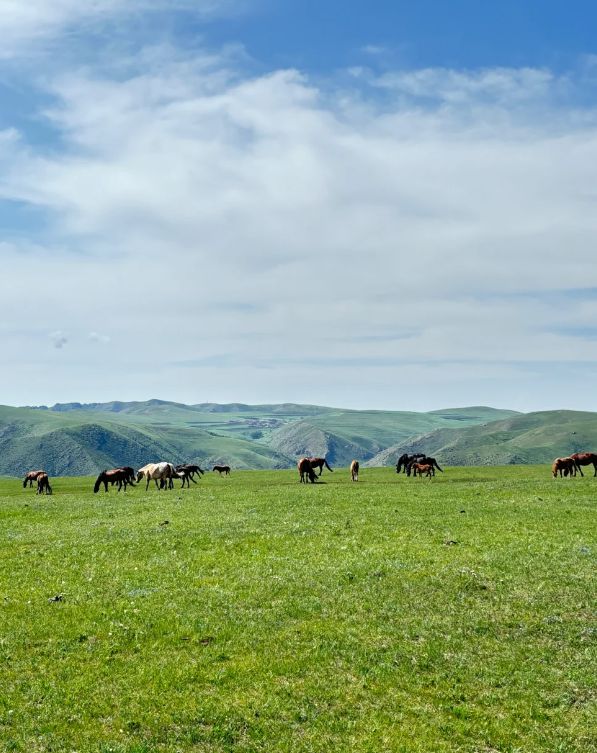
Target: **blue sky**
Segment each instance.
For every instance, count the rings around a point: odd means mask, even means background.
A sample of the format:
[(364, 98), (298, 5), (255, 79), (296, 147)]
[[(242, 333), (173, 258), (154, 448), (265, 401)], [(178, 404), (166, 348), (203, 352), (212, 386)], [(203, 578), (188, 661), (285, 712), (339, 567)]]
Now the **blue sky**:
[(486, 404), (523, 410), (563, 407), (597, 410), (593, 389), (597, 354), (597, 212), (597, 45), (591, 37), (597, 11), (589, 2), (330, 2), (254, 0), (0, 0), (0, 253), (2, 257), (0, 343), (6, 364), (0, 376), (2, 403), (26, 404), (158, 397), (183, 401), (308, 402), (356, 407), (423, 410), (454, 405)]
[(211, 23), (209, 34), (216, 43), (224, 43), (236, 36), (264, 65), (275, 67), (296, 66), (309, 71), (324, 72), (353, 65), (367, 47), (384, 48), (386, 63), (411, 67), (441, 66), (446, 67), (545, 66), (566, 69), (576, 64), (579, 55), (591, 52), (595, 46), (593, 30), (597, 9), (591, 1), (555, 2), (551, 0), (501, 0), (497, 3), (478, 0), (417, 0), (378, 0), (371, 2), (352, 0), (285, 0), (262, 0), (253, 4), (253, 11)]

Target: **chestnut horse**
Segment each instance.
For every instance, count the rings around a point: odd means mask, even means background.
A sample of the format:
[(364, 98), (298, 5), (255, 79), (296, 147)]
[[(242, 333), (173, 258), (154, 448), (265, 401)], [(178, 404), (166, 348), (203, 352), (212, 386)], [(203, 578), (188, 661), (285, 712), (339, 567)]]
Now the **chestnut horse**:
[(41, 472), (37, 478), (37, 494), (52, 494), (52, 489), (49, 482), (49, 478), (47, 473)]
[(552, 465), (552, 473), (554, 478), (556, 478), (559, 472), (560, 478), (563, 475), (572, 477), (572, 475), (576, 476), (576, 465), (573, 457), (568, 457), (564, 458), (556, 458)]
[(230, 475), (231, 468), (229, 466), (225, 465), (217, 465), (213, 466), (212, 472), (218, 471), (220, 475), (221, 476), (223, 472), (226, 475)]
[(329, 471), (334, 472), (328, 464), (326, 459), (324, 458), (311, 457), (307, 459), (311, 462), (310, 463), (313, 470), (314, 469), (319, 468), (319, 476), (321, 476), (323, 471), (324, 465)]
[(593, 465), (594, 469), (594, 476), (597, 476), (597, 454), (593, 453), (576, 453), (570, 456), (573, 459), (575, 466), (583, 477), (584, 475), (582, 472), (581, 466)]
[(37, 470), (35, 471), (30, 471), (26, 473), (23, 483), (23, 489), (29, 484), (30, 489), (41, 474), (46, 472), (42, 470)]
[(353, 460), (350, 465), (351, 479), (354, 482), (358, 482), (359, 467), (359, 463), (357, 460)]
[(317, 477), (313, 470), (310, 458), (303, 457), (298, 461), (297, 466), (300, 477), (300, 483), (306, 483), (309, 481), (312, 483), (316, 483)]
[(128, 468), (117, 468), (119, 469), (104, 470), (100, 473), (96, 481), (93, 489), (94, 493), (98, 492), (102, 483), (103, 483), (105, 492), (108, 492), (108, 484), (112, 485), (117, 484), (118, 486), (118, 491), (119, 493), (124, 485), (125, 492), (127, 485), (132, 484), (129, 470), (133, 470)]
[(442, 472), (443, 471), (434, 458), (428, 456), (422, 455), (408, 463), (405, 470), (407, 476), (411, 475), (412, 468), (415, 463), (422, 465), (430, 465), (432, 468), (432, 475), (435, 475), (435, 468)]
[(414, 473), (415, 478), (418, 474), (421, 479), (425, 473), (425, 476), (430, 478), (434, 476), (434, 468), (432, 464), (418, 463), (416, 462), (411, 464), (411, 469)]

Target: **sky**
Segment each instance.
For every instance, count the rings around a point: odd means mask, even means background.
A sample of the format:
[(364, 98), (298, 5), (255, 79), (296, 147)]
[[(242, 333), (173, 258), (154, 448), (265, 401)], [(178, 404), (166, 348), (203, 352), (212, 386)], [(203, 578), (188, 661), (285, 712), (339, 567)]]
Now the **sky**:
[(187, 402), (297, 402), (372, 409), (427, 410), (466, 405), (489, 405), (526, 411), (561, 408), (597, 410), (597, 45), (594, 38), (597, 8), (591, 1), (369, 0), (27, 0), (0, 0), (0, 349), (0, 403), (18, 405), (158, 398)]

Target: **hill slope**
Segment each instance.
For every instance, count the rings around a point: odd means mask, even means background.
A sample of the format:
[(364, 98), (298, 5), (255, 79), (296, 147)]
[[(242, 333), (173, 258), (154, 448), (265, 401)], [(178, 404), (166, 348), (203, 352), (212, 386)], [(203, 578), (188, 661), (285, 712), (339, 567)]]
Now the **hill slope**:
[(268, 443), (270, 447), (278, 452), (291, 456), (310, 455), (326, 456), (330, 462), (345, 465), (355, 457), (364, 460), (370, 459), (385, 448), (407, 440), (412, 437), (443, 428), (449, 433), (463, 426), (474, 425), (496, 419), (518, 415), (514, 412), (482, 407), (453, 409), (427, 413), (376, 411), (329, 410), (324, 413), (282, 427), (271, 434)]
[(390, 465), (396, 462), (396, 458), (404, 452), (422, 451), (449, 465), (497, 465), (522, 463), (527, 464), (551, 462), (554, 457), (568, 455), (574, 452), (597, 448), (597, 413), (559, 410), (539, 412), (520, 415), (482, 425), (453, 430), (439, 429), (391, 446), (379, 453), (369, 461), (368, 465)]
[(79, 411), (66, 412), (0, 407), (0, 474), (21, 476), (30, 468), (43, 467), (52, 475), (72, 475), (93, 474), (104, 468), (126, 464), (138, 467), (148, 462), (166, 459), (176, 462), (195, 461), (206, 464), (225, 461), (237, 468), (277, 468), (288, 467), (292, 461), (264, 446), (241, 438), (221, 436), (200, 428), (166, 424), (161, 426), (140, 422), (136, 424), (105, 420), (103, 413), (91, 412), (82, 418)]

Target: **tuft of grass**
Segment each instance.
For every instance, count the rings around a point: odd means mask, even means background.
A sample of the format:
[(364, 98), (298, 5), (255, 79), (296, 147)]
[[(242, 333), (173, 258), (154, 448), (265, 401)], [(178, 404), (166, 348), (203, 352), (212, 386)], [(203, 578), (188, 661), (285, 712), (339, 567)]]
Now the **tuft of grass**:
[(317, 485), (300, 485), (295, 471), (237, 472), (224, 479), (210, 474), (189, 490), (91, 494), (92, 478), (53, 479), (54, 496), (40, 498), (14, 480), (0, 480), (0, 746), (3, 750), (156, 753), (187, 751), (319, 751), (515, 753), (586, 753), (595, 749), (595, 479), (552, 479), (546, 467), (452, 468), (430, 481), (397, 476), (392, 469), (363, 469), (359, 484), (350, 483), (348, 469), (325, 474)]

